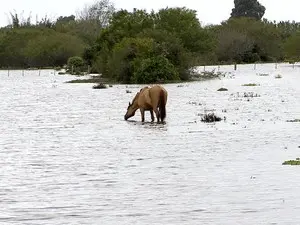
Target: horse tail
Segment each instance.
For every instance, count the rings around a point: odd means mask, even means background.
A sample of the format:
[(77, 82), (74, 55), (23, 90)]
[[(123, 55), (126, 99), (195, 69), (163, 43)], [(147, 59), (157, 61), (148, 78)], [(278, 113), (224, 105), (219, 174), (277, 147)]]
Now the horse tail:
[(161, 121), (163, 122), (166, 116), (166, 103), (165, 94), (163, 90), (160, 91), (159, 101), (160, 117)]

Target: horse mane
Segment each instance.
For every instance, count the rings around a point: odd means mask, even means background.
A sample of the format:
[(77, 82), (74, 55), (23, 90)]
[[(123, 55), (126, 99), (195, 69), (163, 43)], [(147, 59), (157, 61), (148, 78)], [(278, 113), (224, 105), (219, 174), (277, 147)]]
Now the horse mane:
[(149, 87), (148, 86), (141, 88), (139, 92), (138, 91), (133, 99), (131, 104), (133, 104), (137, 99), (141, 93), (147, 89), (149, 89)]

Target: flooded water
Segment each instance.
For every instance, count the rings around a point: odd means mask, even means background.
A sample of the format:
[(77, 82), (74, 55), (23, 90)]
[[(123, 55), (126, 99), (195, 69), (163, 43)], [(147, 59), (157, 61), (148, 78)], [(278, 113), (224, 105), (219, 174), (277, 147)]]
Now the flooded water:
[[(110, 88), (100, 90), (92, 89), (93, 84), (71, 84), (63, 83), (75, 77), (54, 75), (52, 71), (26, 71), (23, 77), (21, 71), (1, 71), (0, 98), (0, 224), (134, 224), (290, 224), (300, 224), (300, 166), (282, 166), (283, 161), (300, 157), (300, 122), (287, 122), (287, 120), (300, 119), (300, 67), (280, 64), (276, 70), (274, 64), (257, 65), (256, 71), (253, 65), (241, 66), (235, 72), (232, 66), (224, 66), (219, 69), (228, 73), (223, 79), (189, 83), (164, 85), (169, 93), (166, 124), (147, 123), (141, 124), (139, 112), (127, 123), (123, 118), (128, 103), (142, 86), (116, 85)], [(200, 115), (212, 109), (216, 115), (227, 119), (216, 123), (202, 123)], [(220, 87), (228, 88), (228, 92), (217, 92)], [(241, 86), (248, 83), (256, 83), (260, 86)], [(146, 121), (150, 121), (150, 114), (146, 112)], [(283, 75), (281, 79), (274, 78), (279, 74)], [(259, 76), (264, 72), (269, 76)], [(208, 71), (214, 68), (206, 67)], [(243, 97), (251, 93), (250, 97)]]

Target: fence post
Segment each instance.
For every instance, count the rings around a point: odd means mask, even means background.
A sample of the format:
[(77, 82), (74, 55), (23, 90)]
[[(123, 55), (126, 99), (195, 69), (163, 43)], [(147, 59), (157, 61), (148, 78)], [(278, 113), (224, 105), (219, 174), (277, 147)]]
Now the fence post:
[(237, 64), (235, 62), (234, 66), (234, 70), (237, 70)]

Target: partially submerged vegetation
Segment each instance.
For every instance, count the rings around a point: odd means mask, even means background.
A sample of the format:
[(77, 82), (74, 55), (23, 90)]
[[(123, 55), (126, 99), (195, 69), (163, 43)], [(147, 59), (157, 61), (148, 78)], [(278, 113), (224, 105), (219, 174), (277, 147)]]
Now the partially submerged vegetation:
[(99, 84), (93, 86), (93, 89), (106, 89), (107, 87), (108, 86), (103, 83), (99, 83)]
[(214, 114), (216, 113), (213, 112), (209, 112), (211, 113), (206, 113), (202, 115), (201, 116), (201, 121), (206, 123), (210, 123), (217, 122), (222, 120), (221, 117), (220, 117)]
[(292, 120), (287, 120), (287, 122), (300, 122), (300, 119), (294, 119)]
[(228, 91), (228, 89), (226, 88), (221, 88), (216, 91)]
[(100, 76), (91, 76), (90, 78), (76, 79), (65, 82), (68, 83), (99, 83), (108, 82), (108, 80), (104, 78), (103, 78)]
[(193, 80), (200, 80), (217, 79), (217, 78), (220, 79), (221, 77), (225, 77), (226, 73), (222, 72), (216, 72), (214, 68), (212, 71), (203, 71), (199, 73), (197, 72), (191, 72), (190, 79)]
[(296, 158), (296, 160), (288, 160), (282, 163), (282, 165), (300, 165), (300, 158)]
[(243, 86), (260, 86), (260, 84), (253, 83), (250, 83), (246, 84), (241, 85)]

